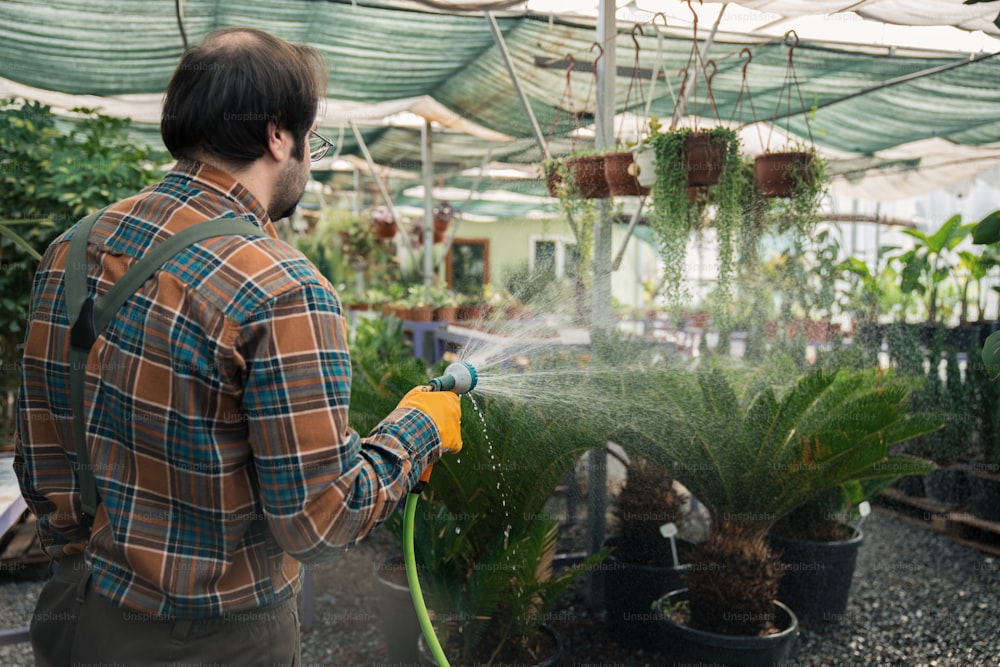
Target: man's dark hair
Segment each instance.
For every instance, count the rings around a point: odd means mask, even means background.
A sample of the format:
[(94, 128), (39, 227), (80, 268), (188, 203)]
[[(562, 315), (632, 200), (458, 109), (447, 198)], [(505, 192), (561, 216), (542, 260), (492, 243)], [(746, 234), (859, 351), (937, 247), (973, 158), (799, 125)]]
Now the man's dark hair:
[(258, 29), (238, 27), (213, 32), (199, 45), (186, 50), (171, 78), (165, 93), (160, 133), (173, 158), (195, 157), (194, 152), (200, 151), (236, 166), (244, 166), (264, 155), (268, 142), (268, 123), (272, 122), (291, 133), (295, 140), (295, 159), (303, 159), (305, 138), (316, 117), (319, 100), (325, 96), (326, 72), (321, 53), (307, 46), (292, 44)]

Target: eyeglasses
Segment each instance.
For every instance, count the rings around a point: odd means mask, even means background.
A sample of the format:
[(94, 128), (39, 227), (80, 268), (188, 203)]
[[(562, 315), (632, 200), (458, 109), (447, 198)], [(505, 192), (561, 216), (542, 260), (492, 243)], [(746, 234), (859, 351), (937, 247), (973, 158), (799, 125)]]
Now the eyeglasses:
[(325, 156), (331, 148), (335, 146), (334, 142), (314, 131), (310, 130), (309, 139), (309, 152), (310, 160), (314, 162), (319, 160)]

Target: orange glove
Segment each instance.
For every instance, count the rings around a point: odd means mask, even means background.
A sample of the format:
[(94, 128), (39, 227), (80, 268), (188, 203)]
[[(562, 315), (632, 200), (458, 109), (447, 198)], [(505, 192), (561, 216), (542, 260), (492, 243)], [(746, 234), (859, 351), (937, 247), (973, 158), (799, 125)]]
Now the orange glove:
[(428, 416), (434, 423), (438, 430), (445, 453), (459, 453), (462, 447), (460, 420), (461, 416), (460, 397), (451, 391), (432, 391), (423, 385), (410, 390), (399, 403), (399, 407), (407, 407), (419, 410)]

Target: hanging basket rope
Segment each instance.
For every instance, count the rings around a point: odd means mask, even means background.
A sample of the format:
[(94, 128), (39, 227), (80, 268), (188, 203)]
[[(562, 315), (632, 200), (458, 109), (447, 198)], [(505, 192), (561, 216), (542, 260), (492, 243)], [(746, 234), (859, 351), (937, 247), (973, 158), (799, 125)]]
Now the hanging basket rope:
[[(789, 47), (785, 72), (783, 80), (776, 103), (774, 118), (784, 117), (786, 121), (786, 134), (791, 135), (791, 119), (794, 114), (792, 108), (792, 95), (793, 89), (797, 96), (806, 126), (810, 145), (814, 144), (809, 115), (804, 100), (794, 64), (794, 52), (799, 43), (799, 39), (795, 30), (788, 30), (784, 36), (784, 42)], [(768, 137), (766, 148), (769, 148), (775, 124), (772, 124)], [(785, 113), (781, 114), (783, 102), (785, 106)]]

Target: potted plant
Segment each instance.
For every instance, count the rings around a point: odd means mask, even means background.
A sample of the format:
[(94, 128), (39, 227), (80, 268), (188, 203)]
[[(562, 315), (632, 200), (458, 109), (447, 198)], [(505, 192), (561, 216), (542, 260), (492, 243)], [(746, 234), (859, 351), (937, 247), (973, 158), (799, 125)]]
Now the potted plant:
[(1000, 385), (985, 362), (984, 355), (987, 349), (975, 340), (969, 349), (966, 376), (973, 384), (973, 404), (979, 417), (977, 421), (980, 451), (980, 456), (972, 461), (968, 469), (969, 497), (969, 510), (973, 516), (986, 521), (1000, 522), (1000, 423)]
[(782, 574), (779, 584), (779, 598), (791, 608), (804, 626), (815, 628), (840, 622), (845, 616), (858, 553), (865, 535), (856, 524), (860, 506), (904, 475), (927, 473), (934, 469), (933, 463), (908, 459), (904, 468), (898, 469), (888, 462), (878, 468), (880, 476), (850, 481), (801, 505), (776, 523), (769, 535), (770, 544), (780, 555)]
[(407, 297), (406, 302), (409, 307), (409, 320), (416, 321), (426, 322), (433, 321), (434, 317), (436, 295), (435, 288), (430, 285), (419, 284), (410, 286), (407, 291)]
[(459, 296), (457, 319), (461, 322), (471, 323), (481, 320), (484, 316), (486, 309), (482, 296), (478, 294), (467, 294)]
[(547, 159), (543, 164), (543, 170), (550, 196), (561, 199), (597, 199), (610, 197), (610, 193), (604, 170), (604, 156), (591, 149), (586, 149), (564, 158)]
[(453, 206), (448, 201), (442, 201), (432, 209), (433, 233), (434, 243), (440, 243), (445, 240), (445, 236), (454, 217), (455, 211)]
[(619, 150), (610, 151), (604, 154), (604, 164), (605, 176), (611, 196), (644, 196), (650, 194), (650, 188), (641, 184), (638, 178), (640, 169), (635, 161), (633, 151), (623, 148)]
[(376, 239), (380, 242), (385, 243), (391, 240), (396, 236), (397, 230), (396, 223), (390, 210), (384, 207), (378, 207), (371, 211), (371, 216), (372, 229)]
[[(442, 458), (437, 464), (416, 514), (415, 545), (423, 592), (439, 641), (452, 664), (557, 664), (560, 640), (542, 626), (562, 592), (578, 575), (599, 562), (605, 553), (597, 553), (578, 566), (557, 572), (553, 565), (559, 519), (546, 508), (549, 499), (583, 452), (604, 444), (600, 431), (587, 424), (582, 411), (516, 401), (501, 397), (477, 398), (482, 419), (463, 420), (461, 455)], [(398, 512), (391, 520), (399, 528)], [(428, 654), (424, 664), (435, 664)]]
[(685, 540), (676, 540), (678, 563), (674, 563), (674, 550), (660, 530), (670, 522), (677, 526), (687, 514), (688, 497), (678, 491), (671, 475), (660, 466), (640, 456), (633, 456), (626, 462), (626, 481), (616, 498), (613, 509), (618, 533), (604, 542), (613, 549), (606, 561), (604, 584), (605, 606), (610, 627), (617, 642), (626, 646), (654, 651), (662, 649), (662, 642), (657, 632), (658, 623), (651, 606), (664, 592), (682, 587), (682, 579), (693, 544)]
[(772, 219), (778, 231), (794, 230), (801, 234), (808, 234), (813, 230), (820, 218), (819, 213), (823, 199), (826, 195), (828, 180), (826, 164), (813, 147), (794, 145), (785, 151), (769, 152), (756, 156), (754, 160), (754, 177), (762, 197), (768, 198), (767, 215)]
[(451, 322), (458, 320), (458, 311), (461, 299), (457, 294), (445, 287), (435, 287), (433, 291), (433, 304), (435, 308), (433, 317), (434, 321)]
[[(972, 512), (978, 517), (987, 521), (1000, 522), (1000, 431), (996, 427), (996, 409), (1000, 401), (1000, 388), (996, 379), (1000, 376), (1000, 332), (993, 331), (983, 342), (981, 351), (971, 358), (969, 367), (978, 376), (984, 415), (981, 422), (980, 437), (982, 442), (983, 460), (975, 462), (970, 472), (970, 499)], [(991, 213), (975, 224), (972, 234), (973, 243), (980, 245), (1000, 245), (1000, 210)]]
[(678, 288), (683, 284), (687, 244), (690, 232), (700, 231), (705, 224), (702, 219), (709, 203), (714, 204), (714, 217), (712, 221), (718, 237), (719, 267), (718, 278), (720, 289), (725, 289), (731, 276), (733, 265), (733, 256), (742, 214), (742, 192), (745, 187), (737, 134), (729, 128), (717, 127), (702, 133), (684, 128), (653, 134), (650, 139), (655, 153), (654, 168), (657, 177), (651, 190), (652, 204), (650, 223), (657, 235), (664, 264), (665, 284)]
[(692, 570), (685, 576), (686, 590), (671, 592), (663, 598), (664, 630), (675, 641), (674, 659), (756, 665), (755, 660), (780, 661), (787, 657), (797, 620), (776, 598), (782, 570), (766, 536), (775, 523), (802, 505), (849, 482), (882, 477), (887, 466), (896, 475), (924, 469), (924, 462), (889, 452), (892, 445), (938, 428), (941, 422), (933, 416), (910, 413), (907, 401), (913, 385), (888, 373), (815, 371), (801, 376), (780, 396), (768, 384), (753, 385), (739, 396), (731, 380), (717, 365), (701, 366), (694, 386), (675, 373), (651, 371), (619, 377), (622, 400), (642, 401), (645, 411), (630, 413), (632, 423), (614, 438), (669, 469), (712, 514), (712, 528), (708, 539), (697, 550)]

